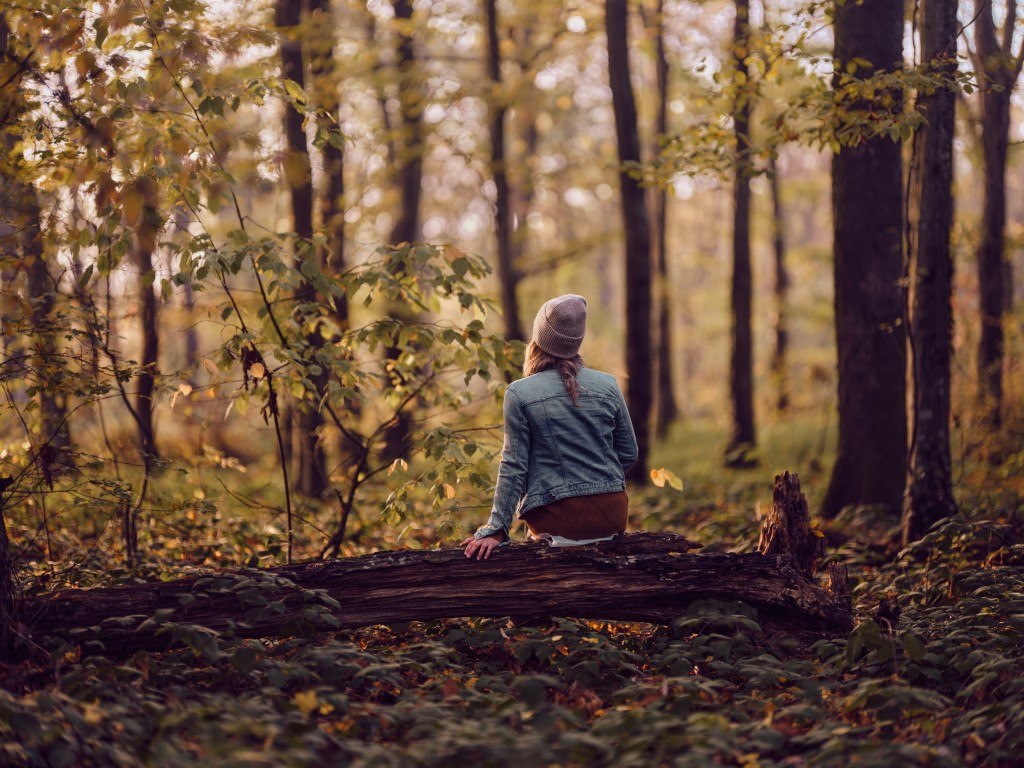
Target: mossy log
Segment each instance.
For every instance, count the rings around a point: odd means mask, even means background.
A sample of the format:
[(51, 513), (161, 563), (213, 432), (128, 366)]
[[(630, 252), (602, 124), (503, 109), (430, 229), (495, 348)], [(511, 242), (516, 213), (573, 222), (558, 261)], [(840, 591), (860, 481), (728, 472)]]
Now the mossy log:
[[(833, 590), (819, 586), (798, 557), (778, 544), (771, 553), (693, 553), (698, 546), (679, 534), (635, 533), (594, 545), (557, 549), (538, 542), (500, 547), (488, 561), (468, 560), (459, 548), (381, 552), (354, 558), (310, 562), (261, 570), (243, 570), (169, 581), (84, 590), (68, 590), (26, 601), (20, 608), (21, 630), (35, 637), (66, 637), (94, 652), (119, 655), (137, 650), (163, 650), (180, 638), (172, 625), (189, 625), (246, 637), (288, 636), (315, 630), (472, 616), (531, 618), (551, 616), (664, 623), (684, 613), (691, 602), (698, 599), (740, 600), (755, 606), (766, 624), (814, 630), (844, 630), (851, 625), (850, 602), (843, 573), (832, 574)], [(807, 516), (790, 517), (806, 527)]]

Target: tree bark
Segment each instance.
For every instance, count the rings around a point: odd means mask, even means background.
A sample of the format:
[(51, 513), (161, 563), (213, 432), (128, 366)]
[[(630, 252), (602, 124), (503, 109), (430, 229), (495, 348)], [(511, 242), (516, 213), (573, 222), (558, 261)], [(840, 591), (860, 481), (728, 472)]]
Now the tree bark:
[(652, 392), (651, 318), (652, 278), (650, 231), (645, 191), (638, 180), (629, 171), (629, 167), (641, 161), (637, 113), (630, 76), (628, 42), (628, 6), (626, 0), (605, 0), (609, 77), (615, 121), (620, 172), (621, 209), (625, 234), (626, 268), (626, 333), (627, 403), (638, 445), (638, 458), (627, 477), (634, 482), (642, 482), (646, 479)]
[[(915, 136), (911, 181), (910, 320), (913, 381), (913, 425), (902, 525), (905, 544), (920, 537), (933, 523), (956, 512), (952, 488), (950, 444), (950, 389), (953, 322), (951, 300), (953, 268), (950, 239), (953, 211), (952, 187), (955, 98), (953, 83), (919, 94), (919, 107), (927, 120)], [(951, 79), (957, 67), (957, 0), (922, 0), (921, 40), (923, 61), (933, 73)]]
[[(337, 135), (340, 103), (336, 73), (334, 36), (335, 30), (329, 0), (309, 0), (311, 31), (310, 39), (311, 47), (310, 65), (313, 83), (312, 94), (318, 109), (330, 116), (321, 119), (321, 127), (325, 132)], [(325, 182), (325, 187), (320, 201), (323, 225), (327, 235), (327, 248), (321, 263), (322, 270), (331, 275), (341, 274), (346, 269), (344, 150), (343, 143), (336, 139), (327, 141), (321, 150)], [(349, 327), (347, 296), (331, 296), (335, 320), (343, 331)]]
[[(26, 275), (26, 297), (31, 306), (31, 323), (34, 333), (31, 358), (32, 378), (39, 391), (35, 397), (39, 410), (38, 434), (33, 436), (33, 450), (45, 478), (52, 483), (53, 474), (73, 464), (71, 435), (66, 418), (66, 407), (58, 387), (53, 386), (63, 375), (63, 365), (52, 316), (57, 292), (45, 258), (40, 205), (36, 188), (19, 175), (23, 164), (15, 155), (16, 132), (3, 130), (20, 118), (25, 108), (19, 96), (20, 77), (4, 77), (8, 81), (0, 90), (0, 149), (8, 157), (0, 166), (5, 172), (0, 178), (0, 242), (19, 256)], [(0, 13), (0, 63), (6, 64), (5, 71), (16, 73), (21, 68), (8, 54), (9, 29), (4, 16)]]
[(788, 302), (790, 283), (790, 278), (786, 260), (786, 240), (785, 217), (781, 199), (781, 186), (777, 161), (773, 156), (769, 162), (768, 172), (772, 205), (772, 224), (774, 267), (774, 287), (775, 311), (774, 327), (775, 343), (772, 357), (771, 368), (777, 388), (776, 407), (780, 413), (786, 413), (790, 404), (790, 385), (788, 365), (789, 334), (788, 317)]
[(134, 228), (132, 247), (132, 258), (137, 274), (137, 286), (140, 302), (140, 325), (142, 344), (140, 360), (141, 372), (139, 373), (135, 405), (141, 450), (148, 456), (147, 463), (158, 456), (153, 419), (154, 403), (154, 394), (159, 373), (159, 340), (157, 299), (154, 289), (154, 275), (153, 257), (156, 247), (156, 239), (161, 226), (156, 183), (148, 177), (142, 177), (136, 181), (135, 186), (143, 201), (138, 223)]
[(501, 68), (501, 57), (498, 29), (499, 24), (496, 0), (484, 0), (488, 72), (491, 89), (489, 104), (490, 118), (491, 160), (492, 175), (495, 186), (495, 223), (498, 275), (500, 283), (505, 340), (523, 340), (523, 334), (517, 297), (519, 274), (513, 259), (512, 234), (512, 213), (506, 161), (506, 139), (505, 122), (507, 110)]
[[(301, 113), (290, 103), (285, 105), (284, 126), (286, 149), (284, 164), (285, 175), (290, 192), (293, 229), (297, 237), (296, 256), (300, 262), (313, 257), (312, 245), (313, 229), (313, 192), (309, 149)], [(319, 433), (324, 424), (324, 419), (318, 408), (319, 392), (314, 401), (300, 403), (297, 421), (296, 484), (299, 491), (309, 496), (320, 496), (328, 487), (326, 460), (320, 441)], [(297, 29), (302, 19), (302, 3), (292, 0), (276, 0), (276, 22), (280, 35), (280, 53), (282, 77), (294, 81), (300, 88), (305, 88), (303, 46), (297, 37)], [(315, 291), (309, 282), (295, 294), (298, 306), (315, 302)], [(313, 356), (324, 343), (318, 329), (308, 335), (306, 340)]]
[[(668, 269), (667, 244), (666, 240), (668, 199), (667, 188), (659, 185), (653, 192), (655, 257), (656, 261), (657, 308), (656, 408), (655, 429), (657, 438), (664, 439), (671, 424), (678, 418), (678, 407), (675, 395), (672, 368), (673, 351), (671, 321), (672, 297)], [(664, 0), (658, 0), (654, 27), (657, 104), (653, 150), (655, 158), (661, 153), (661, 142), (668, 132), (667, 117), (669, 70), (665, 49), (664, 30)]]
[(791, 557), (796, 568), (810, 578), (816, 573), (818, 563), (825, 555), (825, 539), (822, 533), (811, 529), (809, 508), (805, 497), (801, 490), (798, 477), (788, 472), (775, 477), (772, 503), (763, 525), (757, 549), (763, 555), (785, 554)]
[[(901, 284), (904, 266), (904, 204), (901, 143), (881, 136), (842, 149), (834, 156), (832, 170), (835, 315), (838, 368), (839, 439), (837, 455), (821, 514), (831, 518), (847, 505), (882, 504), (896, 514), (901, 507), (905, 481), (907, 443), (905, 294)], [(902, 68), (903, 10), (901, 4), (882, 0), (868, 0), (863, 5), (847, 4), (837, 13), (835, 24), (835, 70), (844, 73), (850, 60), (863, 59), (871, 63), (853, 73), (863, 79), (879, 70), (896, 71)], [(893, 109), (901, 109), (903, 93), (895, 93)], [(873, 105), (861, 103), (853, 107), (866, 110)]]
[(749, 453), (756, 445), (756, 436), (753, 393), (752, 287), (750, 227), (751, 198), (750, 177), (751, 172), (750, 141), (751, 95), (747, 86), (747, 69), (745, 61), (750, 52), (749, 0), (735, 0), (735, 16), (732, 54), (736, 92), (732, 112), (736, 144), (734, 165), (733, 268), (731, 286), (731, 333), (730, 388), (732, 411), (732, 429), (726, 452), (726, 463), (732, 467), (752, 464)]
[[(417, 60), (412, 32), (413, 5), (411, 0), (393, 0), (397, 40), (395, 73), (398, 85), (398, 100), (401, 119), (400, 134), (402, 139), (397, 148), (398, 180), (400, 206), (390, 239), (392, 246), (416, 242), (420, 237), (421, 198), (425, 141), (422, 119), (424, 104), (417, 68)], [(412, 428), (412, 418), (407, 410), (397, 414), (395, 423), (385, 434), (384, 456), (389, 459), (409, 457), (409, 439)], [(406, 305), (394, 304), (389, 311), (390, 317), (403, 322), (413, 321), (416, 316)], [(390, 345), (384, 350), (388, 364), (396, 364), (401, 353), (399, 348)], [(392, 381), (399, 385), (405, 384), (405, 378), (399, 370), (392, 375)]]
[[(514, 617), (528, 619), (552, 616), (663, 623), (684, 613), (691, 601), (710, 598), (746, 601), (758, 609), (761, 621), (793, 628), (845, 630), (852, 624), (849, 598), (821, 588), (796, 564), (791, 554), (686, 554), (696, 545), (674, 534), (637, 533), (598, 545), (555, 549), (539, 543), (514, 545), (499, 550), (487, 561), (467, 560), (460, 548), (379, 553), (362, 557), (113, 588), (70, 590), (27, 601), (21, 608), (21, 619), (35, 637), (68, 637), (87, 651), (116, 656), (139, 650), (159, 651), (170, 647), (173, 635), (157, 633), (163, 622), (192, 624), (249, 638), (290, 635), (311, 631), (466, 616)], [(318, 590), (337, 601), (330, 625), (304, 617), (304, 609), (319, 601), (308, 590)]]
[(1016, 57), (1012, 47), (1018, 0), (1008, 0), (1002, 42), (998, 38), (991, 0), (976, 0), (980, 5), (974, 26), (976, 53), (975, 65), (981, 89), (979, 95), (982, 128), (981, 137), (984, 185), (980, 243), (977, 254), (977, 264), (980, 300), (981, 330), (978, 352), (978, 403), (983, 425), (991, 429), (999, 428), (1002, 418), (1004, 343), (1004, 316), (1009, 307), (1010, 280), (1005, 279), (1008, 265), (1005, 250), (1005, 235), (1007, 214), (1006, 177), (1011, 111), (1011, 98), (1019, 76), (1024, 55), (1024, 40)]

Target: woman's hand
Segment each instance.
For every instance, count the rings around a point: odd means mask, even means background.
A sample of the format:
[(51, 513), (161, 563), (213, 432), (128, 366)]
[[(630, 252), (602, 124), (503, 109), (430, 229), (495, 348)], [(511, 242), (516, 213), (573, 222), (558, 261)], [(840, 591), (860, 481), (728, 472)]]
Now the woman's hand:
[(488, 559), (493, 551), (496, 549), (503, 540), (502, 534), (494, 534), (489, 536), (478, 538), (470, 537), (461, 543), (465, 548), (465, 556), (468, 558), (475, 558), (479, 560)]

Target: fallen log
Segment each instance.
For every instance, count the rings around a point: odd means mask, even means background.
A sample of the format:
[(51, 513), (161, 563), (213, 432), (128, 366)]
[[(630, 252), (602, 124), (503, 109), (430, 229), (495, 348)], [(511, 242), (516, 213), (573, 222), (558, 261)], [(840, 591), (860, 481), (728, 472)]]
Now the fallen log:
[[(69, 590), (28, 601), (21, 606), (21, 623), (33, 637), (64, 637), (93, 652), (120, 655), (138, 650), (161, 650), (182, 642), (182, 625), (248, 637), (287, 636), (321, 630), (470, 616), (533, 618), (552, 616), (664, 623), (685, 613), (690, 602), (699, 599), (741, 600), (755, 606), (763, 623), (815, 630), (846, 630), (852, 622), (844, 572), (833, 574), (834, 592), (818, 586), (800, 559), (779, 543), (773, 553), (691, 553), (699, 546), (679, 535), (664, 533), (635, 533), (587, 547), (553, 548), (539, 542), (499, 548), (489, 561), (468, 560), (460, 548), (384, 552), (358, 557), (101, 589)], [(792, 491), (788, 475), (776, 482), (776, 501)], [(807, 516), (793, 515), (798, 524), (807, 525)]]

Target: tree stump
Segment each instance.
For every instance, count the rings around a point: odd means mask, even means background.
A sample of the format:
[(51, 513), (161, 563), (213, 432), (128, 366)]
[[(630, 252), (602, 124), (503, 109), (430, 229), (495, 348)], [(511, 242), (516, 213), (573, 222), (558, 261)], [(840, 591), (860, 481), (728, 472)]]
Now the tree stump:
[(811, 528), (808, 504), (801, 490), (798, 477), (788, 472), (775, 477), (773, 501), (762, 527), (758, 551), (764, 555), (779, 555), (791, 558), (795, 567), (810, 578), (815, 574), (818, 562), (825, 554), (825, 539), (822, 533)]

